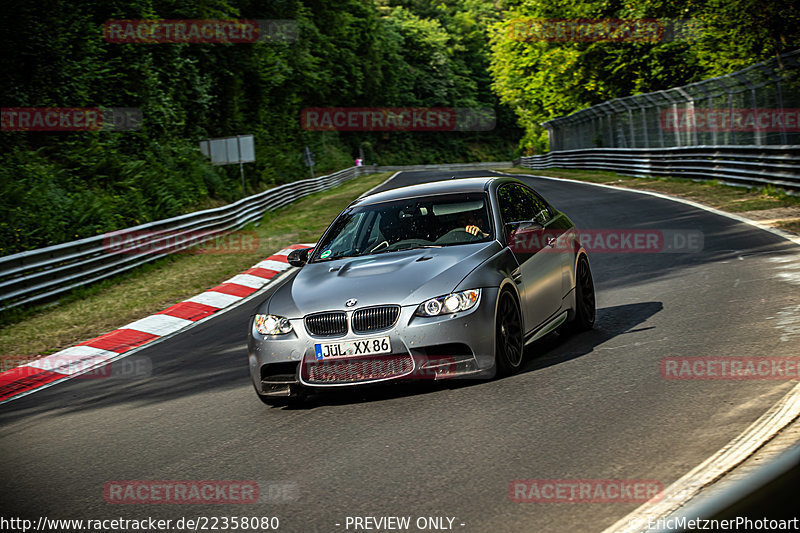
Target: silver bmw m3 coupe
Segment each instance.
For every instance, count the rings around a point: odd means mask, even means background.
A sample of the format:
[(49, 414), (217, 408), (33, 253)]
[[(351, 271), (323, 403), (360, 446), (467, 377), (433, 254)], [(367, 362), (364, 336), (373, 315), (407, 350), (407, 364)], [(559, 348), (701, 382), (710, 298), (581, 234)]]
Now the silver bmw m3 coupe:
[(595, 315), (594, 287), (587, 255), (571, 220), (524, 183), (512, 178), (491, 177), (454, 179), (409, 186), (372, 194), (355, 200), (333, 221), (314, 248), (295, 250), (287, 259), (300, 270), (290, 276), (257, 308), (249, 323), (249, 369), (257, 394), (266, 403), (279, 403), (313, 389), (362, 385), (391, 380), (448, 379), (512, 374), (523, 366), (523, 346), (557, 329), (561, 332), (591, 329)]

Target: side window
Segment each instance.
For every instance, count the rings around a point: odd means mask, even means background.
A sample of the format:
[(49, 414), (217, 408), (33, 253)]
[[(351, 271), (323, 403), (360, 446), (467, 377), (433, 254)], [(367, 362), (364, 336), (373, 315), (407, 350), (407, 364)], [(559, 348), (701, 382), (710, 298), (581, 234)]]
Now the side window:
[(497, 196), (500, 215), (503, 223), (507, 223), (510, 219), (510, 207), (511, 201), (509, 195), (509, 187), (505, 185), (499, 188), (497, 192)]
[(498, 191), (498, 200), (502, 218), (504, 223), (519, 221), (535, 221), (543, 225), (547, 224), (552, 216), (550, 209), (544, 201), (536, 194), (531, 190), (524, 186), (516, 184), (509, 184), (501, 187)]
[(503, 223), (507, 223), (521, 220), (525, 220), (522, 208), (521, 210), (519, 193), (515, 184), (508, 184), (500, 187), (498, 191), (498, 203), (500, 208), (500, 212)]
[(526, 215), (526, 220), (533, 220), (544, 226), (550, 219), (552, 215), (547, 205), (538, 195), (528, 188), (520, 186), (520, 194), (525, 197), (524, 205), (528, 206), (529, 211)]
[(540, 210), (540, 206), (537, 198), (527, 189), (523, 186), (518, 184), (511, 184), (507, 186), (508, 190), (507, 196), (508, 200), (508, 218), (504, 215), (504, 222), (509, 222), (539, 220), (538, 215)]

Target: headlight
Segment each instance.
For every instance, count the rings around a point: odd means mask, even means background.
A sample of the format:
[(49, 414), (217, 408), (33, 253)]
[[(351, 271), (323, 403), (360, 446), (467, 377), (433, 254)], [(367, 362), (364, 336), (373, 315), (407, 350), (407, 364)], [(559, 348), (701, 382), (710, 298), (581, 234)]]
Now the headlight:
[(415, 314), (418, 316), (434, 316), (459, 312), (473, 308), (479, 301), (481, 289), (472, 289), (430, 299), (420, 304)]
[(255, 327), (258, 332), (263, 335), (279, 335), (291, 332), (293, 328), (291, 324), (287, 318), (281, 316), (271, 315), (255, 314)]

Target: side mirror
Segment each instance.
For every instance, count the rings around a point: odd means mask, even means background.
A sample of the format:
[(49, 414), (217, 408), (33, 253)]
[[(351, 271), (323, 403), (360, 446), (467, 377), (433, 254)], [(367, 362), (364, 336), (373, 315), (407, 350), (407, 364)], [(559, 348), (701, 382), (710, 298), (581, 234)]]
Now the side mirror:
[(516, 221), (508, 223), (504, 224), (506, 234), (509, 243), (512, 243), (515, 236), (518, 235), (527, 234), (541, 230), (545, 227), (535, 221)]
[(295, 249), (287, 255), (287, 260), (290, 265), (296, 267), (303, 267), (307, 263), (309, 254), (314, 249), (312, 248)]
[(507, 243), (509, 247), (514, 253), (521, 254), (529, 254), (534, 253), (540, 249), (537, 236), (544, 228), (542, 225), (534, 221), (523, 221), (519, 222), (513, 222), (505, 224), (505, 230), (507, 237)]

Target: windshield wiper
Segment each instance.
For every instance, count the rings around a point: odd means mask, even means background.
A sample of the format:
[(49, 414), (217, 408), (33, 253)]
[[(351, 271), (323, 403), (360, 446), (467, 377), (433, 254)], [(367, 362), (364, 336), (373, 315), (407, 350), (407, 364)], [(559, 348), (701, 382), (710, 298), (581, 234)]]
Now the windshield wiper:
[(359, 257), (364, 254), (355, 255), (343, 254), (341, 255), (333, 255), (323, 259), (322, 258), (318, 258), (313, 262), (327, 262), (340, 259), (347, 258), (352, 258)]
[(434, 248), (441, 248), (441, 245), (425, 245), (409, 244), (402, 246), (398, 247), (389, 249), (389, 248), (378, 251), (372, 253), (376, 254), (388, 252), (403, 251), (411, 250), (415, 249)]

